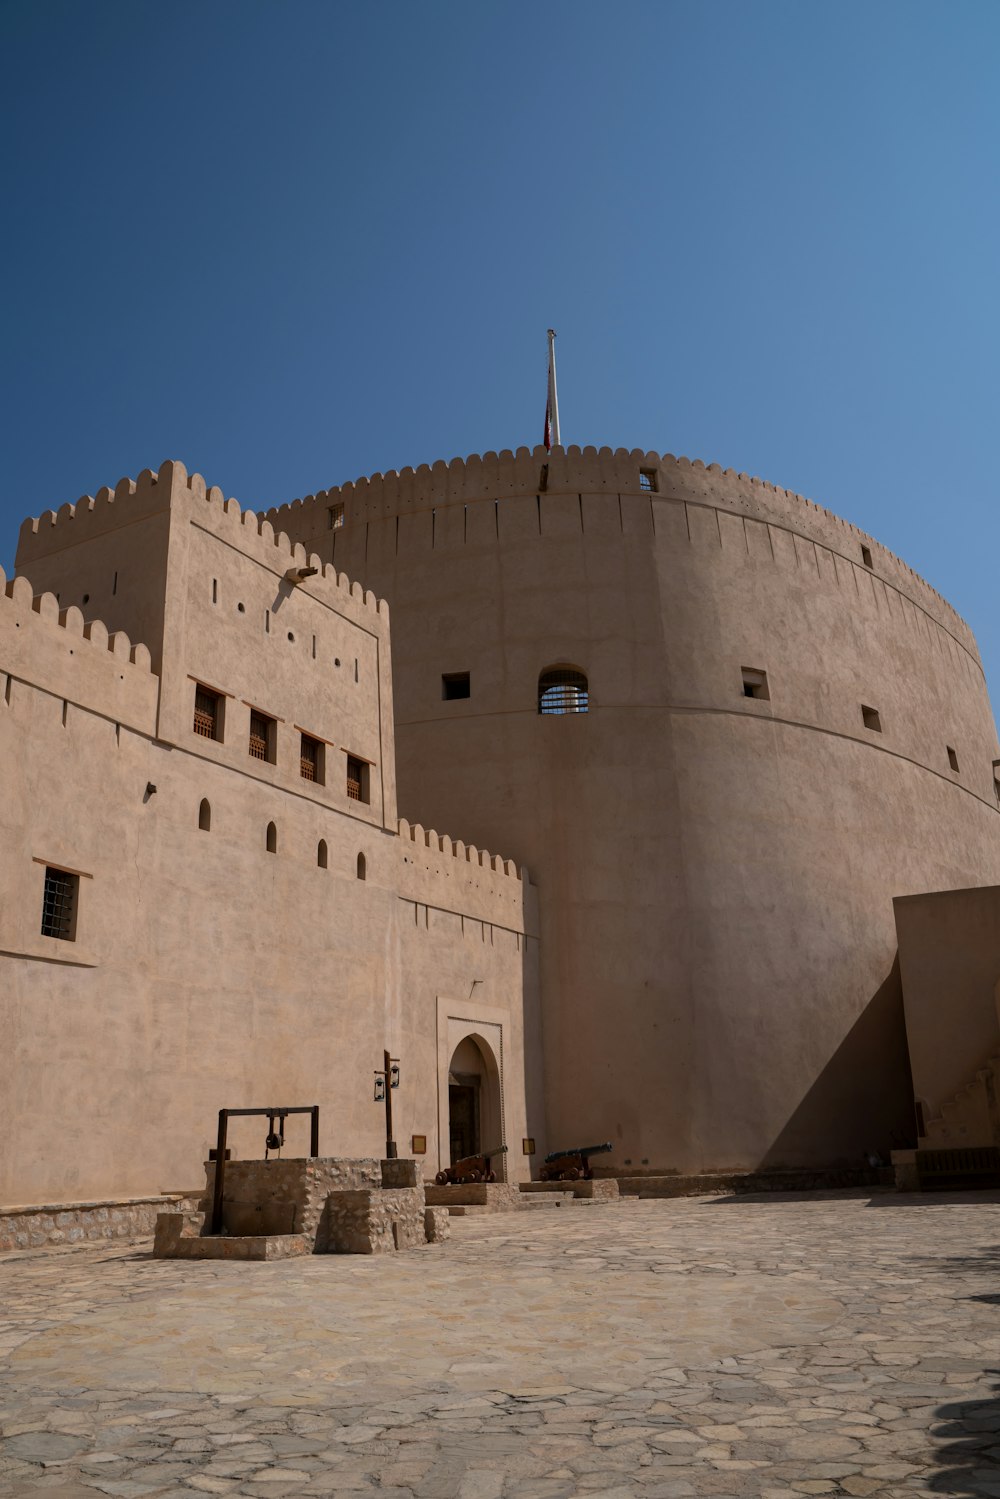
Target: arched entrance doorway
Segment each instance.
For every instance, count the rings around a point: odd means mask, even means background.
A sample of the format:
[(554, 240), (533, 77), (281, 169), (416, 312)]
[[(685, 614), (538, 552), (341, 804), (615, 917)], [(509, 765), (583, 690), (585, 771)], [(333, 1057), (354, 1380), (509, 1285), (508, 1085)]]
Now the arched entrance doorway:
[[(488, 1044), (470, 1034), (458, 1043), (450, 1061), (448, 1075), (449, 1121), (449, 1147), (451, 1164), (467, 1156), (498, 1148), (503, 1143), (499, 1075), (496, 1061)], [(499, 1177), (504, 1178), (500, 1160), (493, 1163)]]

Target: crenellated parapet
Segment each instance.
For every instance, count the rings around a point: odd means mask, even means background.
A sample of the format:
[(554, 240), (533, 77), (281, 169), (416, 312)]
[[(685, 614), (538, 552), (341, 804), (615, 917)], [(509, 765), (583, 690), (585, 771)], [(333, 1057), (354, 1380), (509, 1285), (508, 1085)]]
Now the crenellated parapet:
[(0, 587), (3, 591), (0, 600), (0, 609), (5, 609), (4, 624), (12, 622), (17, 629), (24, 623), (29, 623), (32, 613), (41, 622), (65, 630), (66, 638), (85, 642), (96, 651), (109, 653), (118, 663), (127, 663), (148, 674), (151, 668), (149, 651), (143, 643), (132, 643), (123, 631), (111, 632), (101, 620), (85, 620), (83, 612), (74, 606), (62, 610), (56, 596), (48, 591), (36, 595), (29, 580), (22, 575), (9, 580), (0, 568)]
[(156, 473), (146, 468), (136, 479), (122, 478), (114, 488), (102, 487), (97, 493), (25, 521), (21, 526), (17, 552), (18, 570), (29, 570), (32, 561), (105, 536), (121, 528), (182, 505), (192, 523), (219, 536), (281, 576), (294, 568), (314, 567), (317, 572), (304, 583), (309, 592), (341, 611), (357, 617), (388, 616), (386, 603), (322, 559), (265, 518), (225, 496), (220, 488), (208, 485), (200, 473), (189, 474), (180, 461), (166, 461)]
[(8, 580), (0, 569), (0, 674), (105, 716), (153, 732), (159, 680), (151, 671), (150, 653), (144, 643), (133, 643), (123, 631), (110, 632), (102, 620), (87, 620), (75, 605), (63, 609), (53, 592), (35, 593), (30, 581), (22, 576)]
[(535, 891), (526, 869), (502, 857), (401, 819), (398, 826), (402, 870), (399, 891), (404, 898), (442, 909), (460, 911), (511, 930), (537, 933)]
[[(956, 635), (973, 654), (977, 653), (970, 629), (945, 598), (902, 560), (869, 535), (822, 505), (760, 478), (719, 465), (652, 451), (570, 446), (547, 451), (540, 447), (494, 452), (381, 473), (312, 494), (266, 511), (266, 519), (306, 544), (330, 546), (329, 530), (342, 525), (345, 531), (458, 506), (498, 505), (494, 535), (501, 538), (503, 500), (530, 497), (538, 502), (540, 536), (546, 500), (580, 499), (580, 529), (587, 531), (587, 499), (603, 496), (639, 501), (649, 508), (655, 533), (655, 512), (663, 505), (702, 507), (741, 515), (814, 542), (858, 565), (867, 551), (872, 572), (907, 595)], [(478, 542), (489, 535), (489, 526), (464, 527)], [(398, 542), (406, 545), (408, 538), (401, 528)], [(452, 524), (447, 533), (453, 539), (457, 530)]]

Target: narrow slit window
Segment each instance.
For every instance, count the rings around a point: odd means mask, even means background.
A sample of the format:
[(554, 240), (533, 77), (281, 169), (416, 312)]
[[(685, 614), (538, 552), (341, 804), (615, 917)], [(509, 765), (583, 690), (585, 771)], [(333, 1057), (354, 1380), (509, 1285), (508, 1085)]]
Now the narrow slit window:
[(442, 698), (447, 701), (463, 699), (468, 699), (471, 695), (470, 672), (458, 673), (442, 674)]
[(879, 711), (875, 708), (866, 705), (862, 705), (862, 715), (864, 727), (873, 732), (882, 732), (882, 725)]
[(200, 803), (198, 824), (199, 830), (206, 831), (211, 831), (211, 806), (208, 799), (202, 799)]
[(46, 867), (45, 871), (41, 925), (41, 935), (68, 941), (75, 941), (79, 888), (79, 876), (54, 867)]
[(223, 698), (220, 693), (196, 683), (193, 727), (195, 734), (217, 741), (222, 739)]
[(357, 856), (356, 866), (357, 880), (365, 881), (367, 873), (367, 863), (365, 853), (359, 852)]
[(266, 852), (273, 854), (277, 854), (277, 830), (274, 822), (269, 822), (266, 831)]
[(328, 507), (328, 529), (337, 529), (343, 527), (344, 523), (344, 503), (339, 503)]
[(348, 755), (346, 767), (346, 785), (347, 795), (349, 799), (364, 803), (368, 803), (370, 799), (369, 788), (369, 765), (354, 756)]
[(869, 569), (873, 569), (873, 562), (871, 550), (867, 545), (861, 544), (861, 550), (863, 565)]
[(760, 700), (769, 700), (770, 696), (767, 675), (763, 669), (741, 668), (743, 693), (744, 697)]
[(950, 768), (953, 772), (958, 773), (960, 768), (957, 754), (955, 749), (951, 746), (947, 746), (947, 754)]
[(251, 757), (274, 764), (275, 756), (276, 724), (274, 719), (256, 710), (251, 710), (248, 750)]
[(218, 580), (213, 577), (212, 584), (212, 601), (213, 605), (218, 604)]
[(300, 748), (300, 773), (302, 778), (320, 785), (325, 784), (324, 747), (323, 742), (302, 732)]
[(321, 839), (318, 844), (317, 849), (317, 864), (319, 868), (328, 869), (328, 848), (326, 840)]
[(587, 676), (578, 669), (568, 666), (559, 666), (547, 669), (540, 674), (538, 681), (538, 713), (545, 715), (578, 714), (589, 712), (589, 689)]
[(658, 478), (656, 470), (650, 469), (641, 469), (639, 476), (640, 492), (653, 493), (657, 492), (658, 486)]

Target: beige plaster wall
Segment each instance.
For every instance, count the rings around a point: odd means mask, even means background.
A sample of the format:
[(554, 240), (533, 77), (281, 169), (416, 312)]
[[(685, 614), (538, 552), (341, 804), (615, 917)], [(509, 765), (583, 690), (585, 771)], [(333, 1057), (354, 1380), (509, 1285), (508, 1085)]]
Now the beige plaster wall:
[[(0, 1029), (0, 1086), (7, 1122), (0, 1157), (0, 1204), (133, 1196), (198, 1181), (222, 1106), (319, 1103), (323, 1154), (381, 1155), (385, 1111), (372, 1100), (373, 1075), (386, 1045), (402, 1060), (402, 1085), (393, 1095), (396, 1139), (405, 1156), (413, 1133), (427, 1135), (427, 1174), (438, 1170), (440, 1002), (470, 996), (500, 1016), (513, 1053), (522, 1047), (525, 996), (537, 1015), (537, 912), (525, 873), (442, 838), (432, 848), (395, 819), (388, 614), (337, 575), (321, 574), (278, 600), (281, 630), (264, 637), (259, 609), (298, 555), (234, 513), (177, 465), (157, 477), (171, 492), (163, 701), (145, 649), (84, 620), (19, 577), (0, 600), (0, 745), (5, 794), (0, 803)], [(248, 762), (242, 723), (213, 744), (191, 731), (192, 674), (264, 708), (375, 761), (379, 778), (370, 809), (348, 801), (339, 778), (322, 788), (301, 781), (293, 739), (274, 767)], [(48, 861), (82, 874), (76, 941), (39, 936), (44, 867)], [(515, 1058), (505, 1073), (505, 1100), (512, 1129), (540, 1132), (540, 1102)], [(238, 1156), (261, 1155), (265, 1122), (234, 1122), (231, 1142)], [(300, 1154), (307, 1124), (291, 1121), (288, 1149)], [(265, 829), (272, 820), (279, 834), (276, 854), (265, 852)], [(211, 831), (198, 829), (201, 799), (211, 805)], [(316, 864), (319, 839), (328, 843), (328, 869)], [(366, 879), (357, 878), (358, 853), (365, 855)]]
[[(548, 1135), (557, 1146), (615, 1140), (614, 1167), (701, 1169), (833, 1163), (905, 1142), (913, 1120), (891, 898), (897, 894), (1000, 880), (1000, 819), (991, 765), (998, 742), (973, 637), (951, 607), (891, 553), (827, 511), (757, 480), (654, 454), (571, 450), (497, 455), (362, 481), (270, 513), (272, 521), (388, 598), (397, 624), (393, 659), (399, 783), (403, 804), (426, 825), (461, 826), (473, 840), (505, 849), (536, 871), (542, 898), (542, 1014)], [(552, 664), (573, 664), (589, 674), (590, 713), (557, 717), (537, 715), (537, 674)], [(442, 702), (441, 673), (471, 671), (471, 698)], [(743, 696), (741, 667), (767, 671), (770, 701)], [(883, 733), (862, 726), (861, 704), (880, 710)], [(327, 528), (329, 504), (345, 504), (343, 527)], [(642, 492), (640, 470), (649, 472), (656, 492)]]
[(1000, 1054), (1000, 885), (903, 897), (894, 902), (914, 1091), (930, 1121), (958, 1090), (971, 1081), (988, 1060)]

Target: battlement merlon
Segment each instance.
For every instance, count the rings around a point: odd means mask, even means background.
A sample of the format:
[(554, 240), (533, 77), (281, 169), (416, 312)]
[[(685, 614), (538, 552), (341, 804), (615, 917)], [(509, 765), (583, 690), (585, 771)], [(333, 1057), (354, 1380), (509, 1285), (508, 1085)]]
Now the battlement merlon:
[[(36, 563), (60, 557), (82, 572), (93, 566), (94, 543), (123, 534), (127, 529), (158, 516), (183, 514), (191, 522), (217, 534), (282, 578), (292, 569), (314, 567), (317, 573), (298, 585), (367, 629), (377, 628), (376, 621), (388, 616), (388, 605), (315, 556), (308, 556), (304, 547), (252, 510), (242, 510), (236, 499), (226, 499), (221, 489), (207, 485), (201, 474), (189, 474), (180, 461), (166, 461), (156, 473), (146, 468), (136, 479), (121, 478), (113, 490), (109, 487), (24, 522), (20, 529), (16, 560), (17, 573), (31, 571), (46, 587), (50, 586)], [(77, 563), (65, 554), (86, 546), (88, 554)]]
[(38, 690), (74, 706), (151, 735), (155, 730), (159, 681), (150, 668), (150, 655), (144, 643), (133, 644), (124, 632), (110, 633), (102, 620), (86, 621), (80, 610), (72, 606), (62, 609), (53, 593), (36, 593), (30, 580), (22, 576), (8, 581), (0, 568), (0, 677), (6, 702), (17, 702), (19, 684)]
[(529, 937), (539, 936), (537, 892), (526, 868), (489, 852), (401, 819), (398, 823), (400, 861), (398, 890), (401, 897), (433, 908), (454, 912)]
[(872, 554), (872, 571), (912, 597), (976, 654), (974, 637), (967, 623), (937, 590), (884, 545), (826, 507), (758, 477), (668, 453), (631, 449), (572, 445), (565, 448), (523, 447), (373, 474), (266, 510), (265, 517), (306, 545), (328, 547), (333, 512), (340, 508), (344, 527), (435, 509), (522, 496), (571, 495), (641, 495), (652, 503), (688, 502), (727, 510), (799, 533), (860, 564), (863, 545)]

